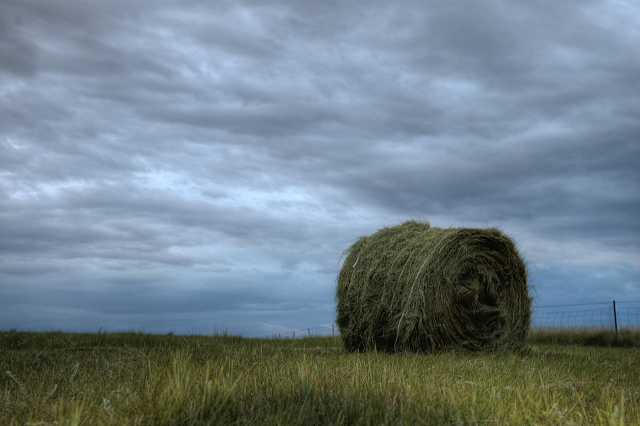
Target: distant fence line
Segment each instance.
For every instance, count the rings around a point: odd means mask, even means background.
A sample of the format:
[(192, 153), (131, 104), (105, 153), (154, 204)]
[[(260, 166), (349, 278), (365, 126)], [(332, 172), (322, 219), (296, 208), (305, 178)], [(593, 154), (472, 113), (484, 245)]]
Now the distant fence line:
[[(595, 303), (536, 306), (532, 306), (532, 328), (567, 328), (571, 327), (580, 328), (640, 328), (640, 301), (612, 301)], [(329, 325), (306, 328), (287, 332), (275, 333), (265, 336), (267, 338), (298, 338), (316, 336), (339, 335), (337, 324)]]
[(533, 308), (532, 317), (532, 326), (540, 328), (546, 327), (551, 328), (583, 327), (588, 328), (633, 328), (640, 327), (640, 301), (613, 301), (609, 302), (561, 305), (538, 306)]
[(275, 333), (265, 336), (268, 338), (294, 338), (292, 339), (303, 337), (334, 335), (339, 334), (339, 332), (336, 323), (330, 325), (314, 327), (296, 330), (287, 332)]

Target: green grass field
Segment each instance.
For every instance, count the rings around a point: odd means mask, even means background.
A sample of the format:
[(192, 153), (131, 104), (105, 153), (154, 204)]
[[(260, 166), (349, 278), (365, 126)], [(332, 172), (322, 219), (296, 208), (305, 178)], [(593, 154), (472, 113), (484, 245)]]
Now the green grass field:
[(492, 424), (580, 424), (629, 425), (640, 424), (640, 331), (627, 331), (615, 339), (610, 333), (579, 330), (558, 332), (543, 330), (532, 332), (528, 349), (521, 353), (453, 353), (427, 354), (345, 353), (339, 337), (311, 337), (294, 340), (251, 339), (225, 335), (203, 336), (152, 335), (132, 332), (91, 334), (0, 332), (0, 425), (83, 425), (318, 424)]

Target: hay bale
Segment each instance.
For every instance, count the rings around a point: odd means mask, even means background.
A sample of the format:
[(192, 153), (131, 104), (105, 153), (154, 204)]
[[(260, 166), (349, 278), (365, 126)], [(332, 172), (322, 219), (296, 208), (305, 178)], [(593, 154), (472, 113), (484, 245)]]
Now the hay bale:
[(527, 274), (525, 263), (518, 253), (513, 241), (496, 228), (481, 229), (465, 228), (433, 228), (426, 222), (409, 221), (400, 225), (382, 229), (369, 236), (362, 237), (345, 252), (346, 258), (337, 279), (337, 323), (346, 349), (350, 351), (377, 349), (387, 351), (438, 351), (446, 349), (485, 350), (520, 349), (524, 346), (530, 323), (531, 303), (526, 282)]

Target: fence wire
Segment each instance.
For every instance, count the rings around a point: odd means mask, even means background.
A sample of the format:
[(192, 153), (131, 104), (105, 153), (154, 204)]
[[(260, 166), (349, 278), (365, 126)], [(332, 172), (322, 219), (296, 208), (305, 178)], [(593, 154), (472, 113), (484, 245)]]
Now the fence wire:
[(267, 338), (294, 339), (298, 338), (316, 336), (325, 336), (338, 335), (339, 333), (338, 328), (336, 324), (328, 325), (307, 328), (291, 331), (285, 332), (273, 333), (267, 336)]
[(559, 305), (534, 307), (532, 314), (532, 326), (544, 328), (613, 328), (636, 328), (640, 327), (640, 301), (624, 302), (616, 302), (614, 312), (614, 302), (610, 302), (587, 304)]

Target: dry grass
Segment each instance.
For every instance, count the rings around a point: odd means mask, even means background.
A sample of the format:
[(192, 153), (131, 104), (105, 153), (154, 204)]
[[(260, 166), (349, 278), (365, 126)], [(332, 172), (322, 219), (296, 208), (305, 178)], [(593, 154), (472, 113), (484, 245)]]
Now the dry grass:
[(134, 333), (80, 334), (0, 332), (0, 425), (152, 425), (259, 424), (273, 425), (422, 424), (584, 424), (605, 425), (640, 424), (640, 366), (637, 348), (619, 348), (537, 344), (520, 353), (452, 353), (424, 354), (414, 353), (390, 354), (382, 352), (350, 353), (345, 351), (338, 337), (321, 337), (292, 340), (245, 339), (231, 336), (162, 336)]
[(382, 229), (370, 236), (362, 237), (345, 252), (346, 257), (338, 278), (336, 295), (337, 307), (337, 322), (347, 350), (424, 351), (438, 351), (454, 348), (460, 350), (517, 350), (524, 346), (530, 322), (531, 302), (528, 292), (526, 267), (512, 240), (497, 229), (452, 228), (448, 229), (433, 228), (426, 222), (407, 221), (401, 225)]

